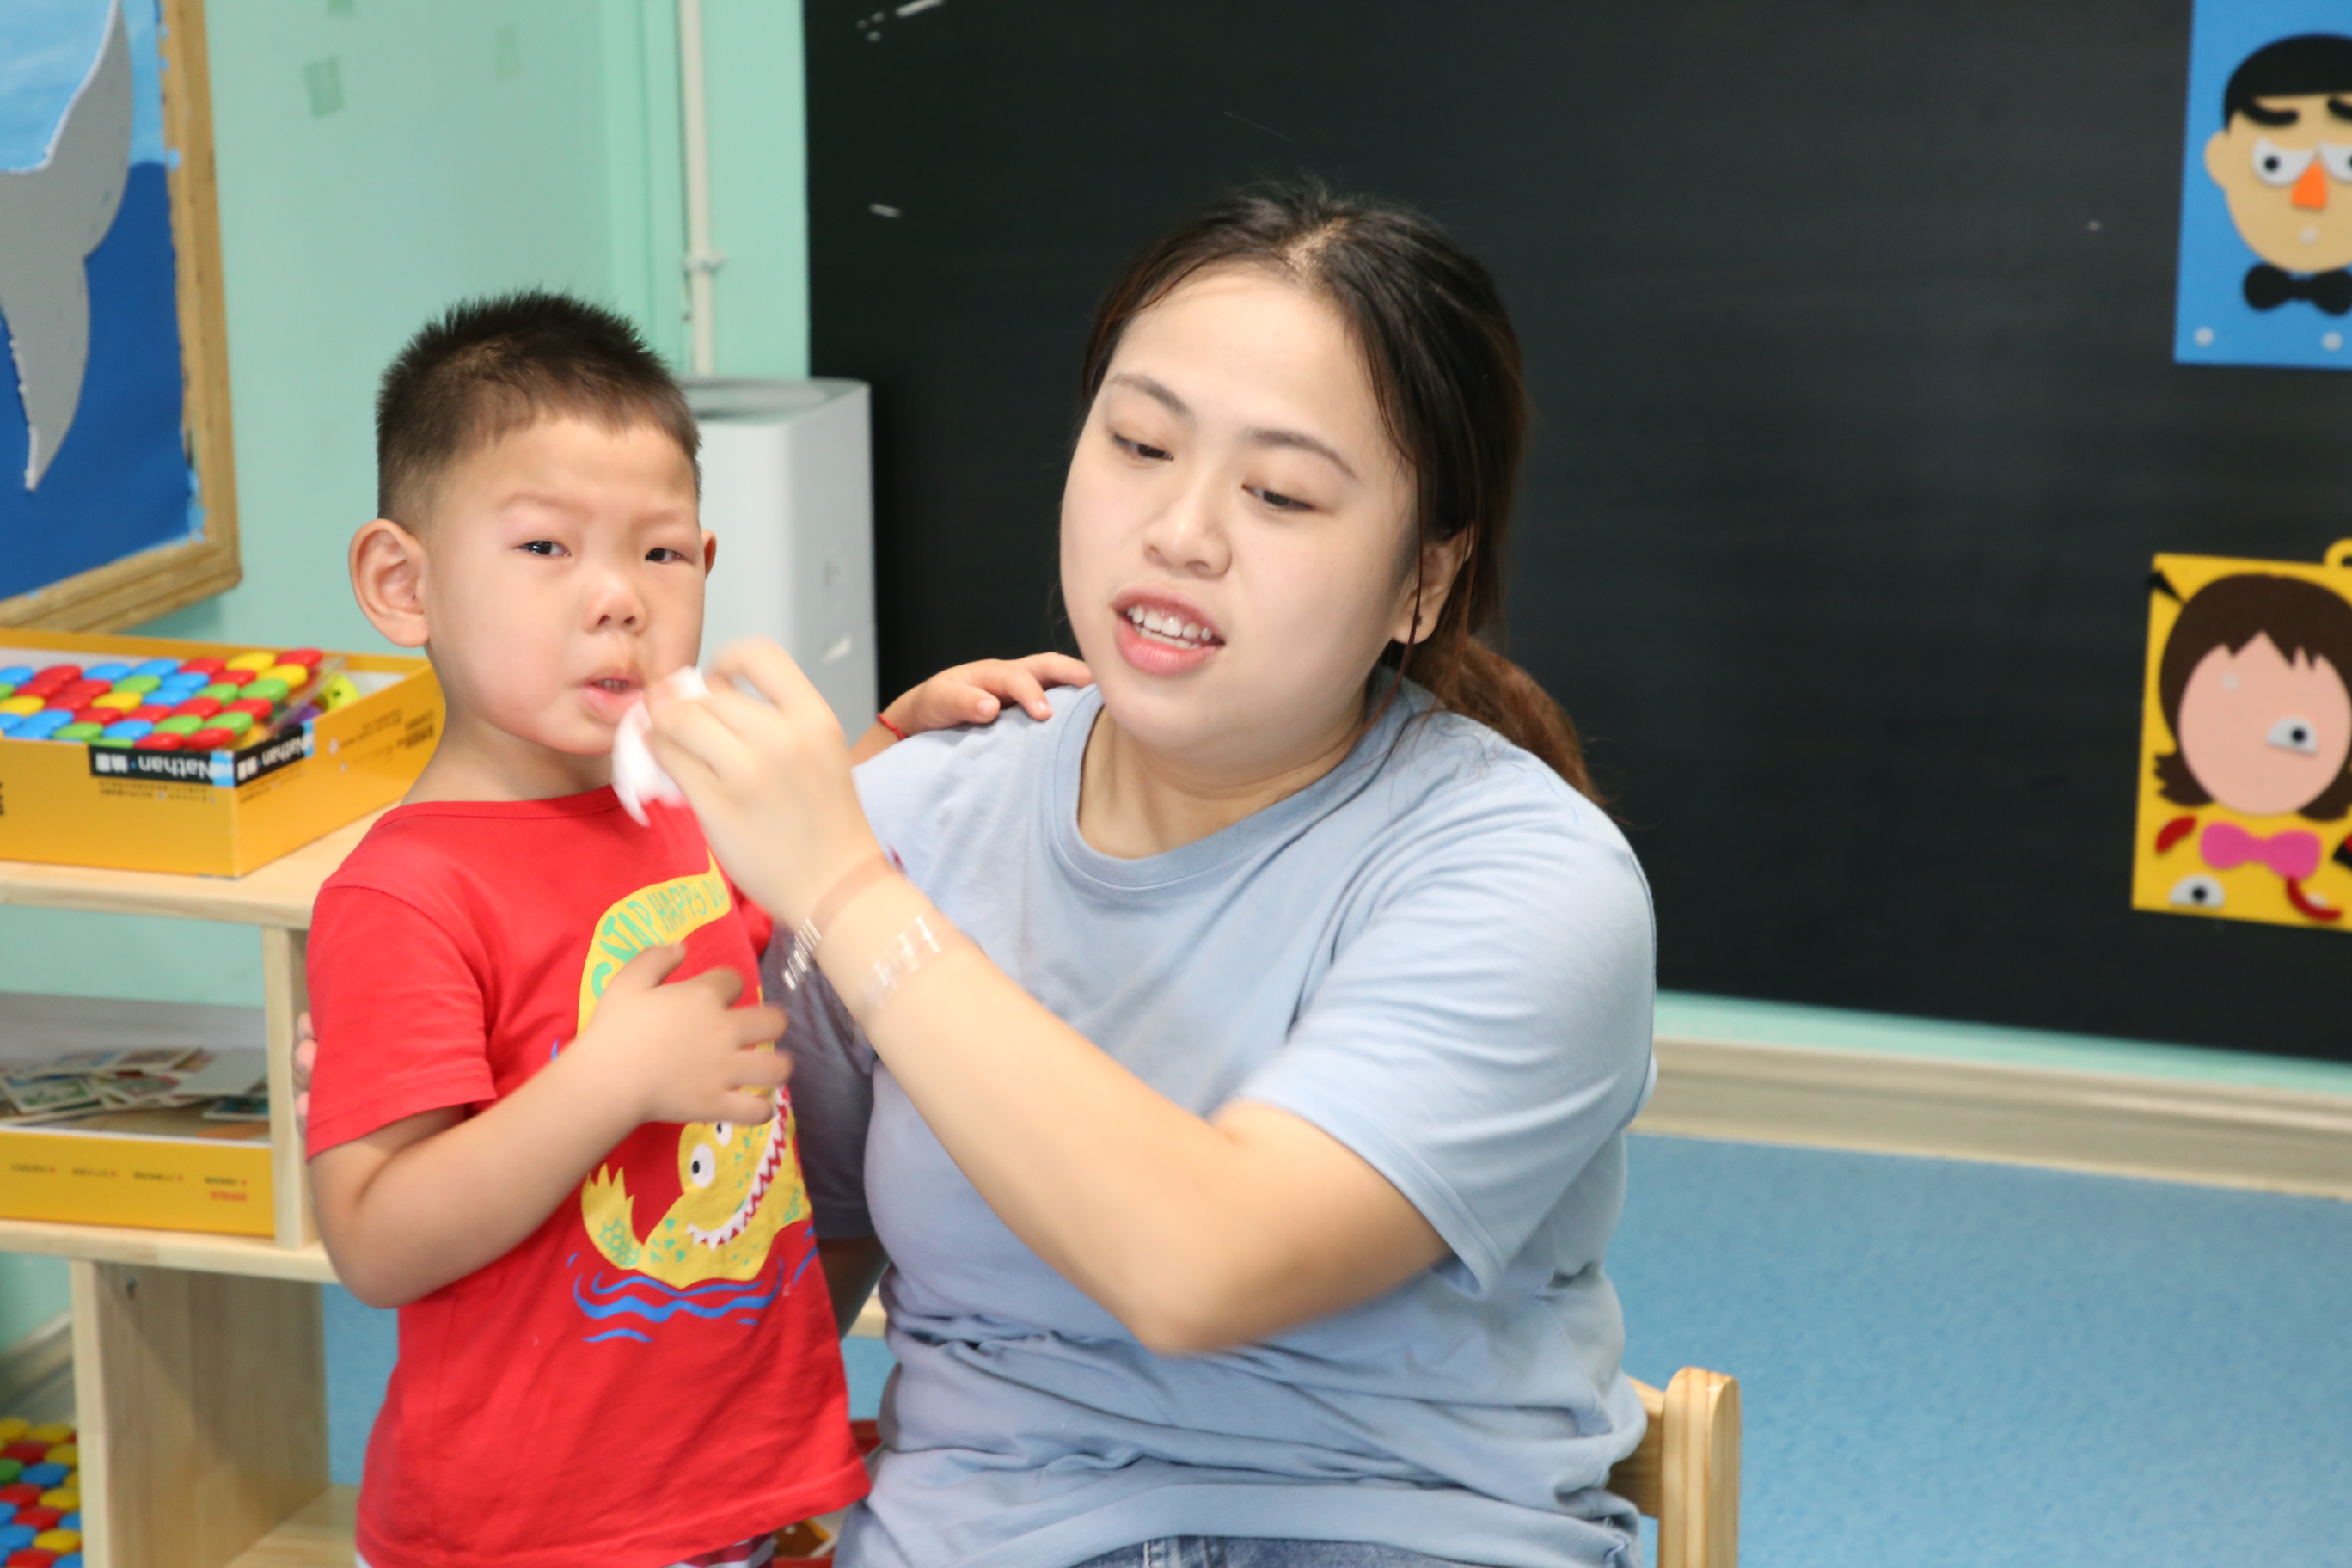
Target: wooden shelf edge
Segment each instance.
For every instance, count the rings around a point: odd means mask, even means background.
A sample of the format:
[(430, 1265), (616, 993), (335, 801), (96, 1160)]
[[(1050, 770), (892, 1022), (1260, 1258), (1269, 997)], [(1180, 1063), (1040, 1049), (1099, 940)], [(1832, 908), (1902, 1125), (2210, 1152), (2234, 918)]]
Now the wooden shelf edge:
[(354, 1526), (357, 1488), (332, 1485), (243, 1552), (232, 1559), (224, 1568), (350, 1568), (354, 1555)]
[(236, 879), (19, 861), (0, 861), (0, 905), (50, 908), (79, 911), (179, 918), (297, 930), (308, 929), (318, 889), (357, 845), (382, 812), (373, 812)]
[(0, 1217), (0, 1252), (33, 1253), (91, 1261), (329, 1283), (336, 1277), (322, 1247), (315, 1243), (302, 1248), (284, 1248), (267, 1238), (108, 1226), (38, 1221)]
[(1657, 1038), (1658, 1092), (1632, 1127), (1635, 1132), (1966, 1160), (2339, 1199), (2352, 1199), (2352, 1097), (2123, 1075), (1810, 1047), (1664, 1037)]

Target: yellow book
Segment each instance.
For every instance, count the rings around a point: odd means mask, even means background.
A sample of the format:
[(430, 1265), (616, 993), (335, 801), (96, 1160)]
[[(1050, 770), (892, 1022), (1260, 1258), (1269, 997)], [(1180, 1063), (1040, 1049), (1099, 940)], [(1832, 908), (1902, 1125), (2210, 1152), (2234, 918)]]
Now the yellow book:
[(45, 1221), (114, 1225), (264, 1237), (273, 1234), (273, 1188), (268, 1123), (206, 1121), (201, 1107), (106, 1112), (56, 1126), (0, 1127), (0, 1216)]

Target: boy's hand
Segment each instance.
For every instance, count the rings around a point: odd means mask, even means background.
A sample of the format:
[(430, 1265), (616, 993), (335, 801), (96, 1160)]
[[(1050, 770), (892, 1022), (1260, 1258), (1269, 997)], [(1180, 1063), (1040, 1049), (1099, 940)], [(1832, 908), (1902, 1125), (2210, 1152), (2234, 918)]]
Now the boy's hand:
[[(744, 981), (727, 967), (664, 985), (684, 958), (682, 945), (641, 952), (611, 978), (591, 1026), (552, 1062), (474, 1116), (451, 1106), (414, 1114), (318, 1154), (310, 1163), (320, 1234), (340, 1278), (362, 1300), (379, 1308), (404, 1305), (480, 1268), (519, 1244), (564, 1202), (577, 1205), (579, 1184), (632, 1130), (646, 1121), (723, 1121), (755, 1126), (774, 1115), (773, 1093), (790, 1073), (790, 1058), (767, 1047), (782, 1031), (785, 1020), (775, 1008), (732, 1008)], [(299, 1032), (316, 1061), (306, 1019)]]
[(297, 1017), (297, 1042), (294, 1052), (292, 1076), (295, 1093), (294, 1109), (298, 1139), (306, 1141), (310, 1080), (315, 1068), (318, 1048), (310, 1013), (305, 1009)]
[(771, 1048), (786, 1026), (782, 1012), (772, 1006), (736, 1007), (745, 982), (734, 969), (721, 966), (672, 984), (662, 983), (684, 962), (682, 944), (646, 949), (631, 959), (609, 982), (589, 1026), (569, 1048), (612, 1075), (642, 1121), (703, 1121), (758, 1125), (773, 1114), (772, 1094), (790, 1074), (791, 1058)]
[(1040, 653), (1012, 660), (979, 660), (945, 669), (892, 701), (852, 752), (852, 762), (860, 762), (886, 748), (898, 738), (953, 726), (992, 722), (1007, 702), (1016, 703), (1034, 719), (1044, 722), (1053, 712), (1044, 692), (1054, 687), (1091, 685), (1091, 673), (1082, 661), (1057, 653)]
[[(670, 987), (660, 984), (684, 959), (682, 945), (644, 950), (622, 968), (610, 982), (595, 1018), (573, 1049), (618, 1035), (624, 1039), (596, 1048), (611, 1055), (645, 1121), (761, 1122), (773, 1109), (766, 1099), (738, 1091), (740, 1085), (772, 1089), (789, 1078), (790, 1057), (763, 1048), (783, 1033), (784, 1016), (775, 1007), (735, 1008), (743, 985), (739, 974), (724, 966)], [(310, 1086), (318, 1049), (310, 1012), (299, 1016), (293, 1069), (298, 1133), (307, 1135)]]

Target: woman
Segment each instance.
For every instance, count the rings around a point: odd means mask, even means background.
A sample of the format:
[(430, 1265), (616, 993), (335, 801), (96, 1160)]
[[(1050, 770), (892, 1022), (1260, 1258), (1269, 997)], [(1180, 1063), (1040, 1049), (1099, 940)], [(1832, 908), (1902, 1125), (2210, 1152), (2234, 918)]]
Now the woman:
[(1061, 589), (1096, 688), (1055, 694), (1053, 718), (916, 737), (851, 775), (839, 726), (780, 651), (745, 644), (719, 661), (740, 690), (656, 704), (654, 741), (732, 875), (798, 937), (771, 952), (772, 999), (815, 964), (791, 1001), (795, 1099), (821, 1233), (886, 1251), (895, 1376), (874, 1492), (843, 1539), (845, 1564), (947, 1565), (1631, 1563), (1632, 1510), (1601, 1487), (1643, 1429), (1602, 1255), (1623, 1194), (1622, 1131), (1646, 1095), (1654, 952), (1646, 890), (1633, 855), (1588, 790), (1572, 728), (1533, 682), (1479, 641), (1494, 627), (1525, 416), (1516, 342), (1489, 278), (1432, 224), (1392, 208), (1284, 188), (1222, 202), (1145, 251), (1112, 287), (1093, 328), (1062, 515)]

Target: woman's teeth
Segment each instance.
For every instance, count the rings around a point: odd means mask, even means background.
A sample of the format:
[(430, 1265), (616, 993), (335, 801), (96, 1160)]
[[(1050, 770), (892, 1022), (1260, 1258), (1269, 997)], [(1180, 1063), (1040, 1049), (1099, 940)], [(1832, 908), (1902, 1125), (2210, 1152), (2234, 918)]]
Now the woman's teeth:
[(1217, 639), (1197, 624), (1183, 621), (1177, 617), (1139, 605), (1129, 608), (1125, 615), (1131, 624), (1147, 636), (1172, 646), (1188, 648), (1197, 648), (1208, 646)]

